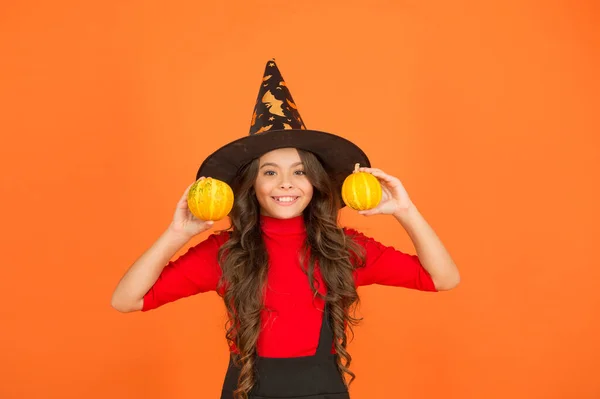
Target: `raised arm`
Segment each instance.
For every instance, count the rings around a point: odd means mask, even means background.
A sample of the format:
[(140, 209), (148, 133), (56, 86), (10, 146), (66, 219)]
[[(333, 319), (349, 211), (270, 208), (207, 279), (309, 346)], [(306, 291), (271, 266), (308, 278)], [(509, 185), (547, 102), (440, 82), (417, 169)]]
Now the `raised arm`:
[(212, 221), (203, 221), (194, 217), (189, 210), (187, 203), (187, 197), (191, 184), (187, 188), (177, 204), (173, 219), (169, 226), (153, 244), (150, 248), (143, 253), (129, 268), (120, 280), (112, 295), (111, 302), (112, 307), (121, 312), (130, 312), (142, 310), (144, 302), (144, 295), (153, 287), (171, 258), (194, 236), (208, 230), (213, 225)]
[(371, 210), (359, 211), (363, 215), (389, 214), (394, 216), (407, 232), (413, 243), (417, 252), (419, 262), (431, 277), (438, 291), (453, 289), (460, 283), (460, 275), (456, 265), (440, 239), (412, 202), (407, 192), (399, 179), (385, 173), (381, 170), (376, 168), (361, 168), (358, 170), (373, 174), (382, 184), (383, 196), (378, 206)]

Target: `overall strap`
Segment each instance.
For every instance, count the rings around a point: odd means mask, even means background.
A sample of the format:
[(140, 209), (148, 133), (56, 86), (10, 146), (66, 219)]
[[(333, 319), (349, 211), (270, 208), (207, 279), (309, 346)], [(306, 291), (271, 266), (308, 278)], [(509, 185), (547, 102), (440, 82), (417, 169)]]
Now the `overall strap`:
[(333, 335), (331, 319), (331, 314), (328, 303), (326, 303), (323, 310), (322, 322), (321, 327), (318, 346), (315, 356), (322, 357), (327, 357), (331, 355), (331, 351), (333, 343)]

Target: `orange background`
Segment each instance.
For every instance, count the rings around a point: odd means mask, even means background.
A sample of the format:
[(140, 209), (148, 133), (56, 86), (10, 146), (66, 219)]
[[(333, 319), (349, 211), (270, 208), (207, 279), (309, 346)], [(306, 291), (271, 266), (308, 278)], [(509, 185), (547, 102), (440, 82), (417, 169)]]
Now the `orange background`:
[[(204, 158), (218, 146), (246, 134), (266, 60), (275, 56), (308, 127), (338, 133), (362, 145), (376, 166), (401, 179), (418, 208), (440, 236), (461, 270), (462, 284), (454, 291), (433, 294), (376, 286), (361, 289), (363, 322), (351, 347), (357, 379), (352, 387), (353, 398), (600, 398), (600, 346), (598, 236), (599, 133), (600, 9), (597, 2), (469, 1), (304, 1), (300, 2), (142, 1), (8, 1), (0, 6), (0, 111), (2, 189), (1, 366), (0, 398), (218, 398), (227, 361), (223, 306), (215, 293), (185, 299), (148, 313), (121, 314), (109, 307), (112, 291), (124, 271), (168, 226), (176, 203)], [(389, 217), (361, 217), (344, 209), (342, 222), (408, 252), (415, 250), (400, 225)]]

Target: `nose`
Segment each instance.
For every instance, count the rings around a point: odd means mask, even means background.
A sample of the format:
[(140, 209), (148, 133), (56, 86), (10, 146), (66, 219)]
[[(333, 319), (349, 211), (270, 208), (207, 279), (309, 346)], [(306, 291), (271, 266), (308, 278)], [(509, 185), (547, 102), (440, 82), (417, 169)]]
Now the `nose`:
[(282, 175), (282, 178), (280, 182), (280, 188), (283, 189), (290, 189), (293, 187), (290, 180), (290, 177), (285, 174), (286, 175)]

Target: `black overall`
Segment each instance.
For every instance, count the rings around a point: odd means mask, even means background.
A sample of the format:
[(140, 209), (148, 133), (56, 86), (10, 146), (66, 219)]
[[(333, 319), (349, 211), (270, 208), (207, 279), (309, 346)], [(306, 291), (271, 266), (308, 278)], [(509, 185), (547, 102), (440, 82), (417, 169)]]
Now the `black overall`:
[[(298, 399), (349, 399), (348, 390), (336, 365), (335, 356), (331, 351), (333, 340), (333, 336), (328, 317), (329, 313), (326, 306), (321, 327), (320, 336), (317, 350), (315, 356), (308, 356), (289, 358), (274, 358), (256, 357), (257, 382), (248, 397), (252, 399), (268, 399), (275, 398)], [(239, 370), (230, 359), (229, 365), (222, 390), (221, 399), (233, 399), (233, 392), (236, 388), (239, 374)]]

